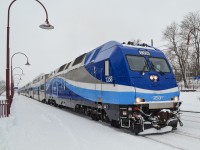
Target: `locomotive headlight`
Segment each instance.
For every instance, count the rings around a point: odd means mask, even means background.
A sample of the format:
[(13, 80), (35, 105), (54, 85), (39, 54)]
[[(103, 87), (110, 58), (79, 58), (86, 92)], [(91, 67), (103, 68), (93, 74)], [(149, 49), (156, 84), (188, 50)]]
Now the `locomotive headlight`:
[(154, 76), (152, 74), (150, 77), (150, 80), (154, 80)]
[(156, 75), (150, 75), (150, 77), (149, 77), (151, 81), (157, 81), (158, 80), (158, 76)]
[(178, 96), (175, 96), (174, 99), (175, 102), (178, 102), (179, 99)]
[(142, 99), (138, 97), (136, 99), (136, 103), (138, 103), (142, 102)]
[(156, 74), (154, 77), (154, 80), (158, 80), (158, 76)]

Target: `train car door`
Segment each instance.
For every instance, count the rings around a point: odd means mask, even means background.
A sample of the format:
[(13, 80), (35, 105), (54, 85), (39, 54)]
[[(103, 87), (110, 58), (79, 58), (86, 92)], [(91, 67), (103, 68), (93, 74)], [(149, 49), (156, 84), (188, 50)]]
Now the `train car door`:
[(38, 100), (40, 100), (40, 88), (38, 86), (37, 91)]
[(32, 91), (33, 89), (33, 99), (35, 99), (35, 88), (33, 87)]

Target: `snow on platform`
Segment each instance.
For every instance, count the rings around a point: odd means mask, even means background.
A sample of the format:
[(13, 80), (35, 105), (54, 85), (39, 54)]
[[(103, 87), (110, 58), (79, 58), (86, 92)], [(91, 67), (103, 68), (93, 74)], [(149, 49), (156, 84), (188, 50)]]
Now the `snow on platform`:
[[(98, 122), (93, 121), (88, 117), (75, 113), (69, 110), (62, 110), (36, 101), (22, 96), (15, 96), (12, 106), (10, 118), (0, 118), (0, 150), (67, 150), (88, 150), (92, 149), (93, 150), (112, 149), (116, 150), (133, 149), (147, 149), (150, 147), (154, 147), (155, 150), (163, 149), (163, 145), (156, 142), (149, 141), (148, 139), (139, 138), (131, 133), (124, 132), (123, 130), (112, 128), (109, 124)], [(167, 150), (171, 147), (166, 147)], [(145, 144), (141, 143), (145, 142)]]
[(184, 102), (182, 103), (181, 107), (181, 110), (186, 111), (193, 111), (200, 112), (200, 92), (181, 92), (180, 95), (180, 100)]

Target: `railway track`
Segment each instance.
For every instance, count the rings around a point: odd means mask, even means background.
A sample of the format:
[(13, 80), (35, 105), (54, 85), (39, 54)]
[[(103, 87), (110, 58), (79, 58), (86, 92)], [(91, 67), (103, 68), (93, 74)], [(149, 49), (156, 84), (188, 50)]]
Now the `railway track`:
[(192, 111), (182, 110), (179, 112), (183, 112), (192, 113), (196, 113), (200, 114), (200, 112), (198, 111)]
[(181, 120), (184, 121), (196, 123), (200, 124), (200, 112), (192, 111), (184, 111), (183, 115), (182, 113), (181, 116)]
[(181, 117), (190, 117), (198, 119), (200, 119), (200, 116), (195, 116), (184, 114), (182, 114)]
[[(199, 149), (199, 147), (198, 143), (200, 143), (200, 135), (195, 133), (199, 132), (199, 128), (195, 129), (193, 127), (193, 132), (189, 132), (191, 131), (187, 129), (190, 128), (192, 128), (192, 126), (188, 126), (189, 124), (187, 123), (185, 130), (183, 125), (183, 128), (179, 128), (170, 132), (169, 132), (154, 134), (141, 135), (142, 138), (149, 139), (149, 140), (163, 144), (163, 146), (167, 146), (171, 148), (171, 149), (186, 150), (192, 149), (194, 150)], [(194, 125), (199, 126), (200, 122), (200, 121), (198, 121), (200, 118), (200, 112), (192, 111), (180, 111), (184, 113), (182, 114), (181, 114), (183, 123), (185, 122), (189, 122)], [(191, 119), (188, 119), (189, 118)], [(197, 132), (194, 132), (195, 131)], [(192, 146), (189, 146), (190, 145)]]
[(200, 121), (196, 121), (188, 119), (180, 119), (183, 121), (191, 122), (200, 124)]
[[(140, 136), (143, 138), (148, 139), (152, 141), (160, 143), (171, 148), (177, 149), (180, 150), (194, 149), (196, 148), (195, 145), (196, 143), (200, 142), (200, 137), (195, 136), (187, 134), (174, 131), (170, 132), (161, 134), (144, 135)], [(190, 147), (188, 147), (188, 142), (194, 143), (192, 144), (190, 145), (195, 147), (194, 148)], [(172, 140), (169, 140), (170, 139)]]
[(194, 136), (187, 134), (186, 134), (179, 132), (172, 131), (172, 132), (170, 133), (175, 134), (188, 137), (195, 139), (196, 139), (200, 140), (200, 137)]
[(144, 138), (155, 142), (160, 143), (170, 148), (181, 150), (185, 150), (183, 148), (176, 146), (173, 144), (161, 141), (157, 139), (155, 139), (149, 136), (141, 136)]

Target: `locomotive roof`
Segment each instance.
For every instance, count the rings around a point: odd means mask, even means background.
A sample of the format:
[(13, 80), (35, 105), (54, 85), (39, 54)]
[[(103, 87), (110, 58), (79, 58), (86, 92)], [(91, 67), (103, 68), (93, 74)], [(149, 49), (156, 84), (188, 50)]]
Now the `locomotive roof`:
[(98, 47), (92, 51), (88, 52), (86, 57), (85, 62), (86, 65), (92, 62), (96, 62), (107, 59), (113, 54), (116, 49), (116, 47), (124, 48), (124, 49), (128, 48), (132, 48), (131, 50), (135, 51), (142, 50), (153, 51), (155, 53), (164, 53), (162, 52), (158, 49), (154, 47), (150, 46), (146, 44), (134, 45), (129, 44), (121, 43), (115, 41), (111, 41), (109, 42), (108, 42)]
[(115, 41), (112, 41), (108, 42), (104, 44), (101, 46), (100, 46), (94, 50), (98, 50), (96, 49), (101, 48), (100, 52), (106, 50), (115, 46), (132, 47), (130, 48), (141, 49), (151, 50), (160, 51), (160, 50), (152, 46), (150, 46), (144, 43), (142, 44), (135, 45), (123, 43), (120, 43)]

